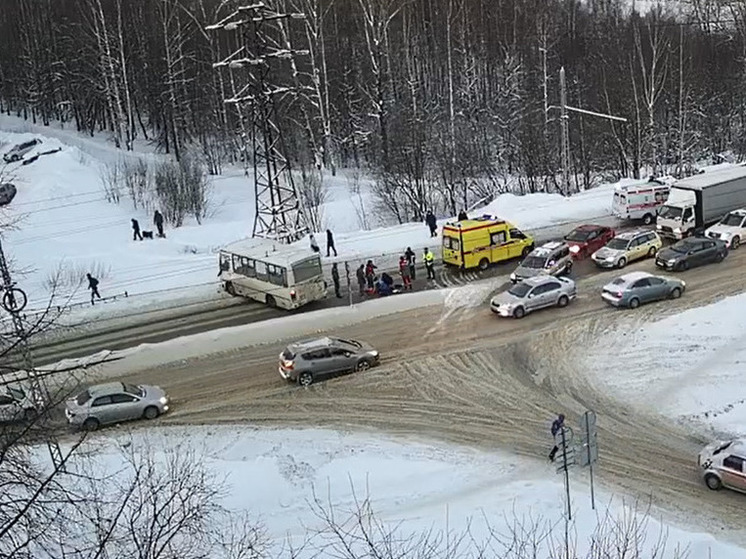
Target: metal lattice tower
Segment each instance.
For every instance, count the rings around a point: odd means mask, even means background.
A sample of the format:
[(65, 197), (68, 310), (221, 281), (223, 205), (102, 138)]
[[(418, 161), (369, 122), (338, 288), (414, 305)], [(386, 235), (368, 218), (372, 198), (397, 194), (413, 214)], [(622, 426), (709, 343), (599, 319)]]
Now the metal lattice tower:
[[(19, 311), (6, 307), (6, 311), (10, 314), (13, 326), (13, 333), (17, 341), (23, 362), (26, 379), (30, 384), (33, 397), (38, 412), (37, 425), (44, 435), (55, 470), (60, 471), (64, 470), (64, 459), (61, 449), (54, 433), (56, 429), (50, 423), (48, 406), (51, 400), (46, 384), (36, 371), (31, 350), (28, 343), (28, 336)], [(20, 292), (14, 286), (2, 245), (0, 240), (0, 276), (4, 293), (9, 295), (15, 291)], [(6, 298), (4, 296), (4, 307)]]
[[(296, 85), (280, 85), (274, 81), (287, 62), (294, 57), (308, 54), (308, 50), (295, 50), (283, 45), (278, 26), (288, 21), (304, 19), (303, 13), (281, 13), (260, 2), (240, 8), (214, 25), (208, 26), (207, 30), (220, 30), (230, 33), (237, 32), (241, 46), (222, 61), (213, 64), (214, 68), (228, 67), (234, 87), (231, 97), (224, 99), (224, 103), (242, 106), (249, 103), (251, 111), (251, 128), (249, 132), (253, 148), (253, 166), (256, 194), (256, 210), (252, 236), (269, 238), (288, 243), (298, 240), (309, 231), (294, 183), (278, 118), (278, 105), (293, 97), (297, 91)], [(235, 86), (237, 80), (244, 85)]]

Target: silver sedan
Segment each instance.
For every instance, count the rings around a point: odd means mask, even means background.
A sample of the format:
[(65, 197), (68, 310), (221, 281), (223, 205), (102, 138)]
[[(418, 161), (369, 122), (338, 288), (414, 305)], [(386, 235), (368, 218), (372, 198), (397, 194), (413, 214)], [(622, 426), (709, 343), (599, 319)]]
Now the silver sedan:
[(66, 415), (69, 425), (87, 430), (94, 430), (102, 425), (143, 418), (148, 419), (154, 419), (169, 410), (169, 399), (165, 392), (159, 387), (145, 385), (137, 386), (119, 382), (114, 382), (92, 386), (82, 392), (76, 397), (67, 401), (66, 408)]
[(497, 295), (491, 300), (490, 307), (492, 312), (504, 317), (513, 317), (519, 319), (529, 313), (539, 309), (553, 306), (564, 307), (577, 297), (577, 290), (575, 282), (568, 278), (541, 275), (530, 278), (516, 284), (506, 291)]
[(683, 294), (686, 288), (686, 283), (680, 279), (658, 276), (645, 272), (640, 271), (626, 274), (617, 278), (603, 287), (601, 297), (609, 304), (616, 307), (625, 307), (633, 309), (644, 303), (667, 299), (677, 299)]

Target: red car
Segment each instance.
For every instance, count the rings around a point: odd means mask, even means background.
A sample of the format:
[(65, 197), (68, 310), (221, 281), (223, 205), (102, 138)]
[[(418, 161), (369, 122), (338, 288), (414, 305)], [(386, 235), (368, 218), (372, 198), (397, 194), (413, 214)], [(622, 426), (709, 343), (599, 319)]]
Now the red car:
[(607, 226), (593, 225), (583, 225), (578, 227), (563, 238), (570, 247), (573, 258), (577, 259), (586, 258), (599, 249), (607, 244), (615, 235), (615, 230)]

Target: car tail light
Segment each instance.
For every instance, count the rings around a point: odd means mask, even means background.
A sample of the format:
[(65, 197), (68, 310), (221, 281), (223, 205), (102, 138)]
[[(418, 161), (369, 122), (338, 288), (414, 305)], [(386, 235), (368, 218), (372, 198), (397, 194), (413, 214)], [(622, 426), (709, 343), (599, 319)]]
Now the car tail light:
[(295, 290), (291, 290), (290, 292), (290, 296), (292, 300), (295, 300), (296, 298), (296, 292)]
[(294, 368), (294, 362), (292, 361), (283, 360), (282, 365), (284, 369), (291, 370)]
[(620, 290), (619, 292), (616, 292), (615, 295), (617, 298), (622, 298), (623, 294)]

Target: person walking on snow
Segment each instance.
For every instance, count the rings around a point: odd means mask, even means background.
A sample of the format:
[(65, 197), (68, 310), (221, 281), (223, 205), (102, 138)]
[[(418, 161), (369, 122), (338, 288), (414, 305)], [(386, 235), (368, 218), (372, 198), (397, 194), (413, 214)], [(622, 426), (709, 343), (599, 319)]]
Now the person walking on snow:
[(425, 217), (425, 221), (430, 230), (431, 237), (437, 237), (437, 221), (435, 216), (432, 211), (428, 211)]
[(95, 278), (89, 273), (87, 273), (86, 276), (88, 280), (88, 287), (91, 291), (91, 304), (94, 305), (94, 298), (97, 297), (98, 299), (102, 299), (98, 289), (99, 280)]
[(368, 260), (365, 269), (365, 275), (367, 283), (367, 287), (371, 290), (374, 290), (375, 270), (378, 268), (373, 264), (372, 260)]
[(313, 234), (311, 234), (309, 238), (311, 247), (314, 252), (319, 253), (320, 249), (318, 244)]
[(331, 273), (335, 291), (336, 298), (342, 298), (340, 291), (340, 278), (337, 263), (334, 263), (332, 266)]
[(400, 274), (402, 278), (403, 286), (405, 290), (407, 289), (412, 290), (412, 286), (410, 274), (410, 268), (409, 264), (406, 259), (404, 255), (400, 257), (399, 266)]
[(416, 259), (415, 254), (411, 247), (407, 247), (404, 257), (405, 256), (409, 266), (411, 279), (414, 280), (416, 279), (416, 265), (415, 261)]
[(553, 422), (551, 426), (551, 434), (554, 440), (554, 445), (552, 449), (549, 454), (549, 460), (553, 462), (558, 451), (561, 443), (561, 433), (564, 426), (565, 415), (559, 414), (557, 418)]
[(164, 218), (160, 211), (156, 209), (153, 220), (158, 232), (157, 235), (161, 238), (165, 238), (163, 226), (164, 222)]
[(427, 272), (427, 279), (430, 280), (430, 279), (435, 280), (434, 265), (434, 256), (432, 252), (430, 252), (428, 248), (424, 248), (423, 260), (424, 260)]
[(330, 255), (330, 251), (334, 252), (335, 257), (338, 256), (335, 246), (333, 235), (330, 229), (326, 229), (326, 234), (327, 242), (326, 240), (327, 250), (327, 257), (331, 256)]
[(356, 271), (356, 275), (359, 288), (359, 292), (360, 296), (363, 296), (365, 292), (366, 280), (365, 267), (362, 263)]
[(131, 224), (133, 232), (133, 240), (143, 240), (140, 230), (140, 226), (138, 221), (137, 220), (137, 219), (132, 218), (131, 220)]

